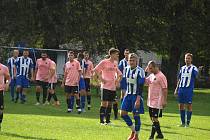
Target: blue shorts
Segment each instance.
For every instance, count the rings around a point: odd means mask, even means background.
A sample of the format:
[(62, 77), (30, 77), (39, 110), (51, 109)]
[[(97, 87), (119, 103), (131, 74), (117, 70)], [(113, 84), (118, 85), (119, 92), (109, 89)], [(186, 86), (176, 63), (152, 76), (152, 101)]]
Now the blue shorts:
[(127, 78), (123, 77), (120, 83), (120, 89), (122, 90), (126, 90), (127, 88), (126, 79)]
[(182, 104), (192, 104), (193, 90), (188, 88), (179, 88), (178, 91), (178, 102)]
[(80, 78), (79, 85), (79, 92), (81, 90), (85, 90), (86, 89), (85, 84), (84, 78)]
[(29, 88), (29, 79), (25, 77), (27, 76), (25, 76), (19, 75), (21, 76), (17, 76), (16, 81), (16, 86), (19, 86), (23, 88)]
[(126, 112), (131, 112), (135, 114), (144, 114), (144, 111), (143, 98), (141, 98), (140, 105), (141, 106), (137, 109), (135, 108), (135, 104), (137, 96), (135, 95), (126, 95), (123, 99), (121, 106), (121, 110), (128, 111)]

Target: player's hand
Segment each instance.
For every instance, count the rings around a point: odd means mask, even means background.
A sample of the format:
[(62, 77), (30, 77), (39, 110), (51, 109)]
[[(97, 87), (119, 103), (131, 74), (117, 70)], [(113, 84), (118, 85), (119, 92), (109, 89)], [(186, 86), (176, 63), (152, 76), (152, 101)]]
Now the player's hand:
[(177, 97), (178, 93), (177, 94), (177, 89), (175, 89), (174, 94), (175, 97)]
[(116, 87), (120, 87), (120, 84), (118, 80), (116, 80), (115, 83)]
[(35, 78), (33, 77), (31, 77), (30, 81), (35, 81)]
[(63, 84), (62, 82), (61, 87), (64, 88), (64, 83)]
[(135, 108), (138, 109), (140, 108), (140, 98), (142, 97), (138, 96), (135, 103)]

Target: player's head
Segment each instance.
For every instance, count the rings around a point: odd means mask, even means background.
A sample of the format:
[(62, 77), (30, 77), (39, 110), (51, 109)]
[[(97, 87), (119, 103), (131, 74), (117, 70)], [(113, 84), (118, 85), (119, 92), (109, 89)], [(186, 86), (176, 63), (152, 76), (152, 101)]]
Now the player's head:
[(131, 68), (135, 68), (137, 66), (138, 62), (138, 56), (134, 53), (130, 53), (128, 56), (128, 62)]
[(119, 50), (114, 48), (111, 48), (109, 51), (109, 55), (111, 59), (118, 61), (119, 57)]
[(89, 53), (86, 51), (84, 51), (83, 54), (85, 59), (89, 59)]
[(125, 49), (124, 52), (125, 59), (128, 60), (129, 50), (130, 49)]
[(42, 60), (46, 60), (48, 56), (47, 53), (48, 52), (43, 51), (42, 53), (41, 51), (41, 56)]
[(157, 73), (158, 69), (158, 67), (156, 63), (156, 62), (153, 61), (149, 61), (148, 64), (147, 69), (148, 67), (148, 72), (151, 73)]
[(19, 54), (19, 50), (15, 49), (14, 51), (13, 49), (13, 57), (17, 58)]
[(28, 57), (29, 55), (29, 50), (28, 49), (24, 49), (23, 51), (23, 55), (24, 57)]
[(186, 65), (191, 65), (192, 63), (193, 55), (190, 53), (186, 53), (185, 56), (185, 61)]
[(68, 54), (69, 61), (73, 61), (74, 59), (74, 52), (73, 51), (69, 51)]
[(105, 59), (109, 59), (111, 57), (109, 55), (105, 55), (104, 57)]
[(78, 53), (77, 56), (78, 61), (82, 61), (80, 60), (84, 59), (84, 57), (83, 53)]

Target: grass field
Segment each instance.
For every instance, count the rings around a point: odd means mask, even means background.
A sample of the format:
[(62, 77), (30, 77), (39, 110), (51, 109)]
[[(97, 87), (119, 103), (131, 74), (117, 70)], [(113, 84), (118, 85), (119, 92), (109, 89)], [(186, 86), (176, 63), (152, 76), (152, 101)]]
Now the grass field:
[[(38, 140), (125, 140), (130, 133), (129, 127), (128, 129), (125, 123), (121, 119), (117, 120), (113, 120), (114, 126), (101, 126), (98, 119), (99, 113), (100, 98), (95, 95), (92, 100), (92, 110), (87, 112), (79, 115), (75, 112), (68, 114), (66, 112), (66, 107), (65, 98), (63, 92), (59, 89), (57, 92), (61, 101), (61, 106), (57, 108), (51, 105), (49, 106), (35, 106), (35, 93), (30, 91), (27, 97), (28, 100), (26, 104), (14, 103), (10, 101), (10, 95), (7, 93), (5, 96), (5, 111), (4, 120), (2, 126), (2, 130), (0, 133), (0, 140), (20, 140), (24, 139), (31, 140), (37, 139)], [(210, 91), (204, 90), (197, 90), (194, 97), (193, 108), (193, 113), (191, 125), (189, 128), (183, 128), (177, 127), (180, 121), (178, 111), (176, 99), (173, 97), (172, 93), (169, 94), (168, 101), (168, 106), (164, 111), (163, 118), (160, 119), (162, 130), (166, 140), (210, 140), (210, 95)], [(141, 115), (142, 127), (141, 126), (140, 140), (147, 140), (150, 134), (151, 124), (148, 113), (145, 101), (145, 108), (146, 110), (144, 115)]]

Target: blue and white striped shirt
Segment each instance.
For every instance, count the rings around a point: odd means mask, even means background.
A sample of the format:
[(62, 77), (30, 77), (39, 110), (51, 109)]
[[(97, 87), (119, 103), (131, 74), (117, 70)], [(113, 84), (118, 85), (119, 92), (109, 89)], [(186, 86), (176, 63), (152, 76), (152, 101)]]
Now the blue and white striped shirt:
[(198, 70), (196, 66), (192, 65), (188, 66), (184, 65), (186, 66), (182, 66), (179, 72), (179, 76), (178, 77), (180, 82), (179, 83), (179, 88), (191, 88), (193, 91), (195, 80), (198, 74)]
[(128, 65), (128, 63), (126, 59), (124, 59), (126, 58), (122, 59), (119, 63), (118, 67), (121, 72), (122, 72), (124, 78), (125, 74), (125, 69)]
[(133, 94), (142, 95), (142, 89), (141, 91), (140, 86), (142, 86), (144, 84), (145, 80), (145, 74), (144, 70), (140, 67), (138, 65), (135, 69), (131, 69), (130, 65), (129, 67), (128, 65), (125, 69), (125, 73), (126, 81), (127, 85), (126, 94)]
[(26, 58), (25, 59), (22, 55), (22, 57), (18, 57), (16, 61), (15, 60), (15, 64), (17, 69), (17, 76), (21, 76), (20, 75), (28, 77), (29, 74), (31, 69), (35, 67), (34, 66), (32, 59), (28, 57)]
[(12, 58), (9, 58), (7, 62), (7, 66), (8, 66), (11, 78), (14, 79), (14, 70), (15, 62), (17, 59), (18, 58), (15, 59), (14, 57), (10, 57)]

